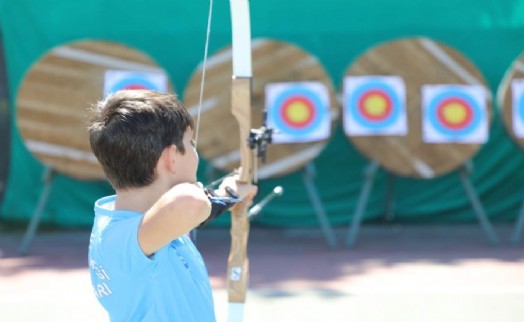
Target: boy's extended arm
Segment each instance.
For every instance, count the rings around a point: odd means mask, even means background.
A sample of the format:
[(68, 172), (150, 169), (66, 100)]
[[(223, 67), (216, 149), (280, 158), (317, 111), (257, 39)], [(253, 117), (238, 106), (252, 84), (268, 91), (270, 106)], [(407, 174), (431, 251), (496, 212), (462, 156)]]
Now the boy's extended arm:
[(141, 248), (145, 255), (149, 256), (153, 254), (171, 241), (187, 233), (194, 228), (207, 219), (210, 214), (211, 208), (211, 204), (203, 189), (195, 184), (188, 183), (184, 183), (175, 186), (163, 195), (144, 216), (138, 230), (138, 241)]

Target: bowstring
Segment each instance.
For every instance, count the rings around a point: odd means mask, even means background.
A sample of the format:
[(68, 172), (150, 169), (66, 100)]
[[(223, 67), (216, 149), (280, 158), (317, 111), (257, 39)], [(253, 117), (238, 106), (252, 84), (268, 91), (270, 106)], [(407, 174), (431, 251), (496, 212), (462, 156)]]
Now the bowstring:
[(197, 118), (196, 125), (194, 143), (195, 141), (195, 149), (197, 148), (200, 123), (201, 110), (203, 99), (206, 70), (208, 56), (208, 52), (210, 37), (211, 26), (212, 18), (213, 4), (213, 0), (210, 0), (209, 4), (209, 8), (207, 26), (204, 54), (203, 64), (201, 76), (200, 90), (199, 97), (199, 101), (197, 111)]
[[(200, 123), (201, 110), (203, 99), (206, 70), (210, 37), (210, 32), (211, 28), (213, 5), (213, 0), (210, 0), (209, 5), (207, 26), (205, 43), (204, 54), (201, 77), (199, 100), (197, 111), (197, 117), (195, 129), (194, 144), (195, 149), (197, 149), (198, 143), (198, 139)], [(197, 241), (197, 230), (193, 228), (190, 232), (191, 238), (195, 245)]]

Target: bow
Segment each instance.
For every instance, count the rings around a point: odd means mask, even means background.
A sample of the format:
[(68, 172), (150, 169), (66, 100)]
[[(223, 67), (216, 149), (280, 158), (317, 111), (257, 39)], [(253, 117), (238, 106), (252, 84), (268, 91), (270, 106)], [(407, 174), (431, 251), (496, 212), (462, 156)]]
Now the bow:
[[(249, 0), (230, 0), (230, 4), (232, 27), (232, 38), (233, 66), (231, 96), (232, 113), (238, 121), (240, 137), (240, 163), (239, 182), (251, 183), (254, 178), (254, 156), (247, 138), (252, 138), (251, 123), (251, 96), (252, 74), (251, 39), (249, 5)], [(249, 229), (248, 208), (246, 203), (239, 203), (231, 212), (231, 248), (228, 260), (227, 280), (229, 305), (228, 322), (238, 322), (243, 320), (243, 312), (249, 277), (249, 262), (247, 254), (247, 248)]]
[[(252, 183), (255, 176), (255, 152), (264, 162), (267, 146), (272, 140), (273, 130), (266, 127), (265, 120), (262, 127), (258, 129), (251, 129), (251, 98), (252, 76), (251, 37), (250, 25), (249, 0), (230, 0), (232, 28), (232, 60), (233, 66), (231, 92), (231, 99), (232, 113), (238, 122), (240, 139), (240, 168), (238, 175), (240, 183)], [(265, 204), (275, 197), (282, 195), (282, 188), (277, 186), (272, 193), (262, 200), (260, 204), (253, 207), (253, 212), (249, 212), (247, 203), (240, 203), (231, 209), (231, 247), (228, 262), (227, 279), (229, 307), (228, 312), (228, 322), (242, 322), (244, 306), (248, 284), (249, 272), (249, 263), (247, 253), (247, 247), (249, 231), (249, 216), (255, 217)], [(209, 14), (205, 49), (198, 108), (195, 141), (196, 147), (199, 129), (200, 113), (202, 102), (212, 11), (212, 0), (211, 0)], [(222, 178), (209, 185), (213, 185), (223, 179)]]

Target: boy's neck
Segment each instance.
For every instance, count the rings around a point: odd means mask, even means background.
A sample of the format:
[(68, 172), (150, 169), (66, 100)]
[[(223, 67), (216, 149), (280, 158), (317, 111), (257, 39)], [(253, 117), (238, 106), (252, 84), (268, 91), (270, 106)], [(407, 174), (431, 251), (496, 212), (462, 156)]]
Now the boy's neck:
[(148, 211), (155, 203), (170, 187), (164, 187), (160, 182), (156, 182), (146, 187), (138, 188), (132, 188), (124, 190), (117, 190), (116, 193), (115, 206), (115, 210), (128, 210), (135, 211), (140, 213), (144, 213)]

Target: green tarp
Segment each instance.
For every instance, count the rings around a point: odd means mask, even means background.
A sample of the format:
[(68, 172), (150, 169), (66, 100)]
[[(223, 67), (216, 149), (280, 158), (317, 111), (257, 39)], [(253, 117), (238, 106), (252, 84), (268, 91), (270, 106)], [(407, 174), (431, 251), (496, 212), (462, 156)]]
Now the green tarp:
[[(493, 1), (483, 0), (444, 1), (430, 0), (416, 3), (410, 0), (390, 1), (382, 0), (360, 1), (325, 0), (321, 1), (297, 1), (265, 0), (251, 2), (252, 28), (253, 37), (264, 37), (292, 43), (319, 57), (340, 93), (343, 74), (354, 59), (374, 45), (404, 37), (425, 36), (446, 44), (463, 53), (481, 70), (494, 94), (506, 70), (524, 48), (524, 0)], [(167, 70), (181, 96), (190, 77), (203, 57), (209, 1), (128, 0), (124, 1), (2, 0), (1, 23), (7, 60), (10, 93), (11, 141), (10, 167), (6, 192), (1, 209), (0, 221), (25, 221), (30, 218), (43, 188), (42, 182), (43, 166), (25, 149), (15, 124), (16, 94), (24, 75), (33, 63), (53, 47), (68, 42), (87, 38), (120, 42), (146, 52)], [(523, 197), (524, 187), (524, 154), (507, 135), (496, 111), (489, 141), (472, 160), (475, 170), (471, 178), (490, 218), (494, 221), (514, 220)], [(339, 124), (335, 135), (314, 163), (317, 171), (315, 182), (330, 220), (335, 225), (348, 224), (355, 207), (363, 181), (363, 171), (368, 161), (356, 151), (344, 135)], [(401, 221), (446, 222), (476, 221), (474, 214), (456, 172), (433, 180), (425, 181), (397, 178), (395, 185), (395, 215)], [(57, 174), (43, 218), (43, 222), (67, 227), (88, 226), (92, 223), (92, 204), (97, 198), (113, 192), (108, 183), (80, 181)], [(318, 225), (299, 171), (284, 177), (260, 182), (262, 196), (278, 184), (285, 187), (285, 196), (272, 202), (257, 220), (259, 224), (287, 227)], [(231, 44), (229, 1), (215, 0), (210, 53)], [(379, 172), (365, 216), (367, 220), (382, 218), (387, 188), (387, 173)], [(229, 221), (225, 216), (217, 223), (224, 226)], [(204, 161), (200, 173), (204, 173)]]

